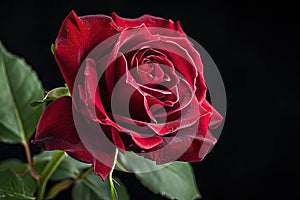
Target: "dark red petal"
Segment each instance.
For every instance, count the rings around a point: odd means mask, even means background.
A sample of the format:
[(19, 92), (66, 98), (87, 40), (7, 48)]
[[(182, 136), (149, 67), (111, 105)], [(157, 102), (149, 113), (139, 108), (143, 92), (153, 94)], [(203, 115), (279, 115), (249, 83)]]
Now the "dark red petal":
[(208, 125), (210, 121), (211, 117), (211, 114), (210, 114), (200, 119), (198, 126), (198, 131), (192, 143), (188, 149), (186, 151), (178, 160), (182, 161), (193, 162), (201, 161), (205, 156), (207, 154), (209, 150), (217, 141), (210, 133), (208, 129)]
[[(105, 180), (112, 166), (112, 164), (108, 167), (109, 163), (105, 162), (106, 165), (103, 164), (94, 157), (86, 148), (79, 137), (76, 128), (74, 124), (72, 112), (72, 102), (70, 97), (61, 97), (48, 105), (44, 111), (42, 115), (38, 124), (36, 133), (34, 143), (41, 144), (44, 146), (45, 150), (63, 150), (78, 160), (89, 163), (94, 164), (95, 170), (95, 172)], [(114, 157), (114, 155), (107, 154), (105, 151), (104, 153), (98, 152), (105, 157)]]
[(72, 152), (81, 149), (82, 145), (79, 138), (73, 121), (72, 110), (72, 102), (70, 97), (61, 97), (48, 105), (44, 111), (39, 121), (35, 137), (35, 142), (42, 143), (45, 145), (45, 150), (55, 149), (59, 149)]
[(223, 119), (223, 117), (211, 106), (207, 100), (204, 100), (202, 104), (203, 107), (207, 110), (212, 113), (212, 114), (209, 124), (209, 128), (211, 129), (215, 129), (222, 123)]
[[(85, 100), (85, 105), (88, 109), (90, 115), (86, 117), (90, 117), (94, 120), (97, 121), (99, 120), (104, 123), (109, 120), (108, 116), (107, 116), (102, 104), (98, 88), (98, 78), (96, 70), (96, 64), (94, 60), (90, 58), (86, 60), (86, 65), (84, 71), (82, 75), (84, 79), (84, 83), (80, 83), (85, 85), (83, 86), (84, 90), (83, 92), (85, 97), (84, 102)], [(78, 101), (81, 101), (77, 99), (74, 99), (76, 105)], [(75, 91), (75, 94), (77, 94), (77, 91)]]
[[(197, 101), (196, 98), (193, 98), (189, 105), (180, 112), (179, 119), (160, 124), (149, 124), (149, 128), (150, 126), (158, 135), (162, 135), (162, 136), (176, 131), (183, 128), (188, 127), (192, 125), (202, 116), (206, 114), (206, 111), (202, 110), (199, 109), (199, 106)], [(177, 115), (176, 111), (174, 114)], [(173, 117), (171, 116), (173, 113), (169, 117)]]
[[(112, 51), (111, 52), (111, 57), (108, 61), (109, 64), (113, 62), (118, 54), (119, 53), (127, 53), (131, 51), (137, 45), (141, 43), (149, 40), (159, 36), (152, 36), (147, 27), (143, 24), (138, 27), (124, 29), (118, 36), (118, 38)], [(139, 49), (134, 49), (136, 50), (138, 50)]]
[(190, 162), (195, 161), (199, 161), (203, 159), (207, 152), (208, 148), (216, 143), (216, 139), (212, 137), (208, 133), (208, 124), (211, 116), (209, 112), (199, 119), (199, 122), (189, 127), (179, 130), (174, 136), (170, 137), (164, 137), (164, 141), (158, 146), (148, 151), (150, 152), (144, 155), (150, 159), (155, 160), (157, 164), (162, 164), (170, 162), (177, 160)]
[(91, 162), (94, 166), (95, 173), (100, 174), (103, 179), (105, 179), (113, 165), (116, 151), (116, 147), (110, 138), (111, 132), (111, 126), (100, 125), (99, 123), (96, 123), (92, 120), (85, 120), (81, 114), (75, 111), (74, 112), (74, 120), (76, 123), (76, 127), (81, 141), (93, 157), (94, 158)]
[(197, 50), (193, 47), (193, 45), (187, 38), (169, 37), (164, 36), (160, 36), (161, 39), (163, 40), (167, 40), (172, 41), (176, 43), (182, 47), (182, 48), (186, 49), (189, 54), (193, 60), (197, 68), (198, 74), (196, 81), (196, 91), (195, 93), (200, 103), (205, 100), (206, 94), (206, 90), (207, 90), (203, 75), (203, 65), (201, 59), (201, 57)]
[(122, 18), (120, 17), (115, 13), (113, 11), (112, 16), (113, 20), (115, 21), (118, 26), (127, 27), (134, 27), (142, 25), (140, 24), (144, 24), (148, 27), (152, 27), (161, 28), (172, 30), (172, 31), (154, 29), (150, 29), (151, 34), (156, 34), (158, 33), (162, 35), (175, 36), (186, 37), (186, 36), (181, 27), (179, 21), (175, 22), (175, 23), (171, 20), (166, 19), (149, 15), (144, 15), (138, 18), (132, 19)]
[[(103, 104), (102, 99), (100, 96), (98, 81), (98, 75), (96, 69), (96, 64), (94, 60), (90, 58), (89, 58), (87, 59), (86, 60), (86, 64), (83, 75), (83, 83), (78, 84), (80, 85), (79, 90), (74, 91), (74, 94), (77, 94), (77, 92), (81, 93), (80, 87), (83, 87), (79, 84), (84, 84), (84, 91), (82, 91), (83, 94), (84, 92), (85, 99), (79, 99), (74, 99), (75, 102), (79, 102), (83, 100), (84, 102), (83, 108), (81, 108), (81, 113), (87, 113), (83, 110), (85, 109), (90, 114), (86, 116), (87, 120), (91, 119), (95, 122), (99, 123), (103, 125), (109, 125), (114, 126), (114, 122), (111, 120), (107, 114)], [(102, 87), (102, 85), (99, 86)]]
[(119, 80), (126, 72), (127, 66), (127, 61), (124, 55), (120, 53), (118, 53), (118, 54), (114, 61), (111, 63), (109, 65), (106, 69), (105, 71), (107, 88), (109, 92), (110, 96), (112, 94), (115, 85)]
[(131, 136), (133, 140), (140, 148), (145, 149), (150, 149), (160, 144), (163, 140), (163, 138), (158, 136), (144, 137), (136, 136), (132, 134), (131, 135)]
[(180, 79), (180, 81), (177, 87), (178, 90), (176, 94), (179, 99), (177, 107), (171, 108), (166, 112), (161, 112), (157, 111), (155, 114), (155, 117), (165, 117), (179, 111), (184, 109), (185, 108), (189, 105), (193, 98), (193, 94), (191, 86), (183, 79)]
[[(120, 132), (124, 132), (128, 133), (132, 131), (125, 128), (116, 123), (112, 119), (112, 115), (106, 112), (103, 106), (102, 96), (100, 98), (100, 93), (103, 95), (101, 88), (104, 89), (102, 84), (98, 85), (98, 80), (97, 73), (95, 68), (96, 64), (92, 58), (86, 59), (86, 64), (85, 69), (79, 69), (85, 72), (79, 72), (83, 74), (83, 79), (78, 85), (78, 90), (74, 90), (73, 96), (73, 100), (76, 104), (76, 108), (82, 113), (87, 120), (91, 120), (104, 126), (108, 126), (116, 128)], [(129, 98), (128, 101), (133, 93), (133, 100), (137, 94), (133, 92), (136, 90), (128, 84), (127, 85), (123, 79), (124, 83), (119, 85), (122, 87), (115, 87), (113, 91), (117, 94), (110, 102), (111, 106), (115, 108), (113, 111), (123, 114), (128, 110), (128, 105), (124, 106), (124, 98)], [(139, 119), (139, 115), (142, 119), (147, 116), (146, 122), (148, 120), (148, 116), (145, 110), (143, 101), (138, 101), (140, 107), (141, 105), (141, 109), (135, 109), (132, 114)], [(118, 147), (122, 147), (122, 145), (118, 143), (116, 143)], [(110, 130), (106, 132), (112, 132)], [(113, 140), (118, 138), (112, 138)], [(100, 87), (100, 90), (97, 88)]]
[[(203, 117), (201, 116), (206, 116), (207, 114), (211, 115), (212, 114), (203, 108), (204, 107), (199, 106), (197, 99), (194, 97), (191, 102), (187, 107), (182, 110), (178, 118), (169, 122), (167, 117), (167, 123), (151, 123), (140, 120), (133, 119), (126, 116), (114, 115), (114, 118), (123, 126), (133, 127), (137, 128), (138, 126), (137, 125), (141, 126), (143, 129), (142, 133), (146, 132), (148, 135), (152, 135), (156, 134), (162, 136), (172, 133), (181, 129), (184, 128), (191, 126), (196, 123), (198, 119)], [(151, 133), (151, 131), (147, 131), (150, 127), (153, 133)], [(174, 113), (174, 115), (178, 116), (178, 113)], [(135, 130), (134, 131), (139, 133), (139, 131)]]
[(194, 48), (192, 43), (188, 40), (188, 38), (170, 37), (164, 36), (160, 36), (161, 40), (170, 41), (172, 41), (176, 43), (182, 47), (182, 48), (186, 49), (189, 54), (190, 54), (196, 65), (198, 70), (198, 72), (203, 73), (203, 66), (200, 55), (196, 49)]
[(125, 147), (121, 137), (119, 131), (113, 127), (111, 127), (112, 139), (115, 145), (124, 153), (125, 151)]
[(209, 131), (207, 131), (207, 134), (200, 139), (196, 138), (185, 153), (179, 158), (176, 160), (180, 161), (193, 162), (197, 162), (203, 160), (206, 155), (212, 146), (216, 143), (216, 139), (211, 135)]
[(166, 109), (171, 109), (169, 110), (175, 109), (174, 105), (178, 102), (179, 98), (177, 87), (172, 90), (174, 91), (167, 91), (171, 93), (167, 94), (164, 94), (158, 98), (153, 96), (152, 96), (154, 92), (153, 90), (149, 90), (145, 88), (144, 89), (143, 91), (146, 92), (148, 91), (148, 95), (147, 92), (145, 95), (147, 103), (146, 106), (148, 107), (147, 110), (148, 110), (152, 113), (151, 114), (155, 120), (153, 121), (157, 122), (157, 120), (160, 116), (160, 118), (165, 118), (166, 114)]
[(56, 60), (65, 79), (71, 92), (72, 92), (74, 83), (76, 76), (78, 70), (83, 60), (92, 49), (98, 44), (108, 38), (118, 33), (120, 30), (110, 17), (102, 15), (87, 16), (80, 18), (76, 15), (74, 11), (71, 11), (64, 21), (55, 42), (55, 51), (54, 55)]
[(111, 171), (112, 169), (113, 168), (107, 165), (102, 163), (95, 159), (94, 164), (93, 162), (94, 168), (94, 173), (98, 175), (104, 180), (106, 180), (106, 179)]
[(195, 86), (196, 84), (196, 90), (195, 94), (199, 102), (200, 103), (204, 101), (206, 97), (207, 87), (204, 79), (203, 74), (198, 73), (198, 77), (197, 75)]
[(84, 39), (86, 39), (88, 43), (88, 46), (84, 46), (85, 50), (89, 52), (100, 43), (113, 36), (119, 33), (123, 30), (123, 28), (117, 25), (110, 16), (103, 15), (99, 14), (100, 15), (89, 15), (81, 17), (80, 18), (85, 28), (86, 33), (87, 31), (88, 37)]
[(152, 48), (157, 50), (164, 54), (173, 64), (177, 73), (184, 77), (187, 82), (192, 86), (193, 90), (196, 90), (196, 79), (198, 75), (198, 73), (197, 69), (193, 60), (189, 54), (186, 50), (176, 43), (171, 41), (155, 40), (151, 41), (148, 41), (140, 44), (134, 47), (138, 49), (147, 46), (150, 48)]
[[(131, 74), (136, 82), (140, 89), (146, 93), (145, 95), (157, 98), (167, 95), (168, 96), (167, 92), (173, 96), (168, 90), (174, 91), (176, 86), (179, 82), (178, 76), (175, 72), (175, 69), (173, 64), (165, 55), (158, 51), (154, 49), (144, 47), (136, 51), (134, 55), (130, 55), (128, 59), (130, 66), (128, 66), (131, 70)], [(157, 74), (152, 78), (149, 78), (149, 71), (155, 70), (155, 68), (151, 68), (150, 64), (151, 66), (159, 64), (158, 68), (158, 72), (164, 72), (160, 74), (160, 81), (155, 81)], [(149, 62), (144, 63), (145, 60), (149, 59), (150, 58), (153, 60), (149, 60), (151, 64), (147, 63)]]
[[(89, 163), (93, 164), (94, 168), (94, 173), (98, 175), (105, 181), (108, 175), (112, 169), (112, 168), (105, 164), (104, 164), (96, 159), (85, 149), (84, 151), (68, 152), (69, 155), (77, 159), (78, 160)], [(111, 156), (113, 157), (114, 155), (112, 154)], [(79, 159), (80, 158), (82, 159)]]
[(137, 66), (136, 70), (132, 70), (131, 73), (138, 84), (142, 87), (148, 87), (148, 89), (154, 88), (152, 89), (154, 90), (156, 86), (161, 86), (170, 89), (174, 88), (179, 81), (177, 76), (175, 73), (175, 69), (172, 70), (171, 67), (160, 63), (147, 63), (145, 64), (141, 64)]

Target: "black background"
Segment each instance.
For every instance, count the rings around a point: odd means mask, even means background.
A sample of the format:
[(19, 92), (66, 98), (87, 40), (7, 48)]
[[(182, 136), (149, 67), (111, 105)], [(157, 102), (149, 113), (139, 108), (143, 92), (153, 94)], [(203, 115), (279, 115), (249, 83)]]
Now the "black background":
[[(25, 58), (28, 63), (36, 70), (46, 90), (63, 85), (64, 81), (55, 62), (50, 50), (50, 44), (54, 42), (62, 21), (72, 8), (79, 15), (103, 13), (108, 15), (114, 11), (123, 17), (134, 18), (146, 13), (180, 21), (183, 28), (186, 33), (201, 44), (210, 54), (218, 66), (223, 78), (227, 92), (228, 110), (224, 129), (218, 143), (203, 162), (193, 164), (199, 188), (205, 200), (232, 199), (246, 200), (261, 199), (300, 199), (299, 181), (300, 173), (298, 142), (299, 134), (298, 123), (298, 85), (299, 51), (298, 47), (299, 25), (297, 6), (286, 1), (282, 2), (240, 1), (235, 2), (215, 1), (145, 1), (103, 1), (99, 0), (91, 1), (68, 0), (62, 1), (52, 0), (47, 2), (28, 0), (24, 1), (2, 0), (0, 4), (0, 39), (7, 49)], [(161, 199), (144, 189), (130, 174), (118, 174), (127, 185), (132, 199)], [(0, 158), (4, 159), (12, 156), (26, 159), (21, 146), (0, 144), (1, 151)], [(64, 192), (58, 198), (63, 199), (68, 197), (68, 193)], [(33, 151), (37, 152), (38, 148), (32, 147)]]

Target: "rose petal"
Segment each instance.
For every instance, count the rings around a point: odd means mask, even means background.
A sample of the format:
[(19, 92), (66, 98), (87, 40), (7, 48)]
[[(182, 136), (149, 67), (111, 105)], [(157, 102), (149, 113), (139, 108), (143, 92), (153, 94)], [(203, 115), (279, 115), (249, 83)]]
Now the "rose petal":
[[(72, 102), (70, 97), (61, 97), (48, 105), (44, 111), (42, 115), (38, 124), (36, 133), (34, 143), (41, 144), (44, 146), (45, 150), (63, 150), (78, 160), (94, 164), (94, 168), (96, 173), (100, 175), (105, 180), (107, 176), (111, 169), (113, 163), (108, 167), (108, 162), (102, 163), (93, 157), (92, 155), (86, 148), (79, 137), (76, 128), (74, 124), (72, 113)], [(99, 149), (99, 153), (104, 157), (114, 157), (114, 155), (108, 154), (105, 152), (101, 153), (101, 149)]]
[(102, 15), (87, 16), (80, 18), (76, 15), (74, 11), (71, 11), (64, 21), (55, 42), (55, 50), (54, 54), (55, 58), (66, 81), (71, 92), (73, 91), (73, 86), (76, 76), (78, 70), (83, 60), (92, 49), (98, 44), (108, 38), (116, 34), (121, 30), (114, 22), (110, 17)]
[(207, 111), (200, 108), (198, 102), (195, 97), (194, 97), (188, 106), (180, 111), (180, 113), (179, 118), (170, 120), (168, 120), (168, 117), (172, 118), (172, 114), (178, 116), (176, 112), (171, 114), (166, 118), (167, 122), (166, 123), (156, 124), (149, 124), (148, 126), (152, 128), (158, 135), (165, 135), (174, 132), (183, 128), (188, 127), (194, 124), (202, 116), (207, 114)]
[(115, 59), (106, 69), (105, 73), (106, 77), (105, 78), (108, 90), (110, 95), (112, 94), (115, 85), (123, 75), (125, 75), (127, 67), (127, 61), (124, 55), (120, 53), (119, 52), (117, 56)]
[[(85, 113), (86, 120), (92, 119), (93, 121), (101, 124), (102, 125), (114, 127), (116, 129), (120, 132), (130, 133), (134, 131), (121, 126), (113, 121), (113, 115), (110, 115), (104, 108), (102, 95), (107, 94), (103, 92), (106, 87), (105, 82), (101, 82), (97, 86), (97, 75), (95, 62), (90, 58), (86, 60), (86, 67), (84, 73), (84, 77), (78, 90), (74, 90), (73, 96), (80, 97), (84, 97), (84, 99), (78, 98), (80, 99), (73, 98), (77, 105), (78, 109), (80, 109), (81, 113)], [(149, 117), (146, 112), (145, 108), (144, 101), (139, 101), (142, 96), (134, 92), (135, 88), (125, 83), (124, 79), (124, 84), (120, 84), (120, 87), (115, 87), (113, 91), (117, 94), (112, 99), (107, 101), (114, 109), (113, 111), (127, 116), (126, 110), (127, 112), (129, 108), (129, 110), (132, 117), (137, 118), (141, 120), (149, 121)], [(128, 98), (128, 102), (131, 99), (139, 99), (136, 104), (130, 104), (133, 106), (124, 105), (124, 98)], [(83, 88), (82, 85), (84, 85), (84, 91), (80, 88)], [(122, 147), (122, 146), (117, 144), (117, 146)], [(112, 140), (117, 139), (113, 137)], [(101, 98), (99, 92), (101, 92)], [(100, 90), (97, 88), (100, 87)]]
[[(178, 113), (173, 113), (169, 116), (167, 117), (166, 122), (162, 123), (151, 123), (127, 117), (127, 116), (114, 114), (113, 117), (117, 122), (118, 124), (122, 124), (123, 127), (128, 127), (129, 130), (133, 130), (138, 133), (145, 133), (152, 136), (156, 134), (162, 136), (173, 133), (181, 129), (191, 126), (196, 123), (198, 119), (209, 114), (211, 117), (211, 113), (199, 105), (197, 100), (195, 96), (189, 105), (184, 109), (180, 111), (179, 115), (178, 117)], [(151, 133), (149, 130), (150, 127), (153, 132), (155, 133)], [(177, 116), (174, 120), (172, 115), (173, 115)], [(168, 119), (170, 116), (171, 120)]]
[(197, 162), (202, 161), (208, 152), (216, 142), (216, 139), (211, 135), (209, 131), (208, 130), (206, 135), (201, 137), (202, 138), (196, 138), (185, 153), (177, 159), (178, 161), (193, 162)]
[(198, 75), (196, 79), (196, 91), (195, 93), (200, 103), (204, 100), (206, 96), (206, 92), (207, 88), (203, 77), (203, 64), (201, 60), (201, 57), (198, 51), (194, 48), (192, 43), (186, 38), (172, 37), (164, 36), (160, 36), (161, 40), (173, 41), (174, 42), (179, 45), (183, 48), (186, 49), (189, 54), (190, 55), (194, 62), (196, 67), (197, 67)]
[[(164, 96), (169, 96), (168, 94), (172, 95), (172, 91), (170, 94), (169, 90), (173, 91), (177, 90), (175, 88), (179, 81), (177, 74), (175, 73), (175, 69), (173, 64), (164, 54), (154, 49), (141, 48), (143, 49), (137, 51), (131, 59), (131, 64), (130, 68), (136, 68), (137, 70), (131, 70), (132, 75), (136, 81), (138, 86), (147, 94), (144, 95), (150, 94), (147, 96), (152, 96), (158, 98)], [(143, 63), (143, 59), (152, 57), (154, 60), (148, 62), (155, 64), (160, 74), (156, 74), (153, 78), (149, 78), (149, 73), (142, 71), (144, 70), (139, 70), (142, 67), (147, 67), (148, 63)], [(137, 59), (137, 63), (133, 63), (133, 59)], [(141, 77), (146, 76), (145, 79)], [(158, 76), (161, 78), (157, 79), (157, 77)], [(159, 64), (159, 66), (156, 65)], [(155, 68), (152, 69), (155, 70)]]
[(133, 140), (140, 148), (145, 149), (150, 149), (158, 145), (163, 141), (162, 137), (157, 136), (147, 137), (142, 137), (136, 136), (132, 134), (131, 135), (131, 136)]
[(208, 124), (211, 116), (208, 112), (200, 118), (198, 122), (191, 126), (184, 129), (179, 130), (174, 136), (168, 137), (164, 137), (164, 141), (158, 146), (152, 149), (149, 149), (144, 156), (148, 157), (153, 160), (155, 160), (157, 164), (162, 164), (175, 161), (177, 160), (182, 161), (191, 162), (195, 161), (199, 161), (203, 159), (207, 152), (209, 147), (210, 147), (216, 143), (216, 139), (212, 137), (208, 133)]
[(77, 151), (77, 149), (81, 149), (82, 145), (78, 136), (76, 130), (73, 120), (72, 113), (72, 103), (70, 97), (61, 97), (48, 105), (44, 111), (39, 121), (35, 137), (35, 142), (44, 144), (46, 150), (55, 149), (61, 149), (67, 151)]
[(198, 72), (203, 73), (203, 65), (201, 59), (201, 57), (198, 51), (194, 48), (192, 43), (186, 38), (180, 37), (182, 38), (177, 37), (159, 36), (161, 40), (170, 41), (172, 41), (179, 45), (183, 48), (187, 50), (187, 51), (190, 55), (194, 61), (197, 67), (198, 71)]
[[(98, 78), (96, 69), (96, 65), (95, 61), (90, 58), (86, 60), (86, 66), (84, 70), (84, 86), (85, 90), (84, 90), (86, 98), (86, 105), (90, 114), (91, 115), (86, 117), (91, 117), (94, 119), (93, 120), (97, 121), (98, 119), (104, 122), (108, 121), (109, 119), (101, 101), (98, 86)], [(75, 100), (78, 101), (80, 100)]]
[(115, 59), (119, 52), (120, 53), (127, 53), (132, 51), (135, 46), (150, 39), (154, 39), (159, 37), (157, 36), (152, 36), (147, 27), (143, 24), (139, 26), (134, 28), (126, 28), (118, 35), (118, 39), (116, 42), (112, 51), (110, 60), (108, 60), (108, 64), (112, 63)]
[(100, 43), (113, 36), (121, 32), (124, 28), (121, 27), (116, 24), (111, 17), (105, 15), (99, 14), (97, 15), (89, 15), (81, 17), (80, 18), (84, 26), (85, 30), (88, 34), (88, 38), (86, 38), (88, 41), (88, 46), (85, 46), (86, 50), (86, 51), (90, 51)]
[(185, 80), (180, 78), (180, 81), (177, 87), (178, 88), (178, 92), (176, 93), (178, 100), (176, 103), (178, 102), (178, 106), (177, 106), (173, 108), (166, 108), (167, 110), (167, 112), (164, 111), (162, 112), (157, 111), (155, 114), (155, 118), (164, 117), (164, 118), (168, 115), (170, 115), (184, 109), (185, 108), (189, 105), (193, 98), (193, 92), (191, 87)]
[(116, 149), (116, 145), (112, 141), (110, 137), (112, 133), (111, 126), (102, 125), (90, 119), (88, 121), (83, 118), (81, 114), (75, 111), (75, 114), (73, 114), (74, 120), (76, 123), (76, 128), (79, 134), (81, 142), (83, 143), (85, 147), (90, 153), (94, 158), (95, 172), (97, 173), (97, 166), (104, 172), (107, 177), (107, 172), (109, 172), (109, 168), (113, 166)]
[[(113, 12), (112, 15), (113, 20), (120, 26), (125, 27), (134, 27), (142, 25), (140, 24), (144, 24), (148, 27), (155, 27), (160, 28), (162, 29), (150, 29), (152, 34), (156, 34), (159, 33), (163, 35), (174, 36), (186, 37), (180, 25), (179, 21), (178, 20), (175, 24), (172, 20), (169, 19), (169, 20), (162, 18), (149, 15), (144, 15), (138, 18), (134, 19), (120, 18), (117, 14)], [(164, 29), (162, 28), (172, 30), (171, 31), (165, 30), (161, 30)]]
[(223, 119), (223, 117), (211, 106), (207, 100), (205, 100), (201, 105), (207, 110), (212, 113), (212, 114), (209, 124), (209, 128), (211, 129), (215, 129), (222, 123)]
[(113, 127), (111, 127), (112, 139), (115, 145), (124, 153), (125, 151), (125, 147), (121, 137), (119, 131)]
[(142, 64), (137, 66), (137, 70), (131, 70), (131, 73), (139, 86), (140, 85), (142, 87), (146, 87), (150, 89), (152, 88), (155, 89), (155, 87), (160, 85), (170, 89), (174, 88), (179, 81), (176, 74), (175, 74), (174, 70), (171, 70), (169, 66), (164, 65), (160, 63), (145, 63), (147, 64)]
[(193, 90), (196, 90), (196, 85), (195, 87), (196, 80), (198, 73), (197, 69), (193, 60), (187, 51), (179, 45), (172, 41), (155, 40), (151, 40), (140, 44), (135, 47), (135, 49), (139, 49), (145, 46), (155, 49), (161, 52), (171, 61), (174, 66), (177, 73), (186, 79), (188, 83), (192, 86)]
[[(112, 169), (112, 167), (108, 166), (109, 165), (104, 164), (101, 162), (95, 159), (93, 164), (94, 166), (94, 173), (98, 175), (103, 179), (101, 180), (106, 180), (107, 176), (108, 176)], [(113, 154), (112, 156), (114, 156)]]

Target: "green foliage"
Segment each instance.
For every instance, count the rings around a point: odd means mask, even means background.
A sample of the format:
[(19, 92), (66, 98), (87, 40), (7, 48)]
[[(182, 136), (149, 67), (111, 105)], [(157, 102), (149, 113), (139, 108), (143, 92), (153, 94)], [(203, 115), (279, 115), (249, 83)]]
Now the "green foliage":
[[(156, 165), (154, 161), (149, 160), (137, 155), (132, 152), (126, 152), (126, 154), (119, 153), (119, 161), (122, 166), (128, 171), (134, 172), (137, 178), (143, 185), (156, 194), (162, 195), (171, 199), (186, 200), (191, 200), (202, 197), (201, 196), (198, 190), (194, 175), (193, 170), (190, 163), (184, 162), (175, 162), (161, 166)], [(146, 171), (146, 173), (140, 173)]]
[[(90, 200), (111, 200), (110, 188), (108, 180), (104, 181), (98, 176), (91, 172), (84, 178), (77, 181), (74, 186), (72, 192), (73, 200), (83, 200), (81, 199)], [(121, 183), (118, 179), (119, 184), (115, 184), (115, 188), (116, 188), (118, 194), (119, 200), (130, 200), (129, 195), (123, 183)]]
[(36, 191), (37, 187), (36, 183), (30, 174), (28, 170), (28, 165), (23, 163), (19, 160), (15, 159), (9, 159), (7, 160), (1, 161), (0, 166), (0, 199), (10, 200), (11, 199), (34, 199), (33, 195)]
[[(66, 156), (61, 162), (59, 166), (58, 166), (56, 170), (51, 177), (51, 180), (56, 181), (62, 180), (64, 179), (75, 178), (80, 175), (80, 174), (84, 168), (85, 169), (91, 167), (91, 164), (88, 164), (80, 162), (76, 160), (69, 156)], [(33, 160), (35, 168), (38, 172), (41, 172), (45, 166), (52, 158), (56, 151), (45, 151), (41, 153), (35, 156), (34, 156)]]
[(68, 88), (66, 87), (57, 87), (59, 88), (55, 88), (48, 92), (46, 94), (44, 98), (40, 100), (34, 101), (33, 100), (30, 104), (31, 107), (36, 107), (49, 101), (52, 101), (57, 99), (63, 96), (71, 96)]
[(44, 93), (41, 82), (39, 80), (36, 74), (24, 60), (8, 52), (0, 42), (0, 89), (1, 93), (0, 98), (0, 141), (8, 143), (25, 143), (33, 135), (37, 123), (43, 109), (43, 106), (35, 108), (30, 107), (29, 105), (32, 100), (43, 98)]

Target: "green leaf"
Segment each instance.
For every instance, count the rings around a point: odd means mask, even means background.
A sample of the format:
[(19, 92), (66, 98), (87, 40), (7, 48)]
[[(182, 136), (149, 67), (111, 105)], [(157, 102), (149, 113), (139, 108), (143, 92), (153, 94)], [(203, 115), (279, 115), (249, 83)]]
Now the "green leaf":
[(55, 44), (53, 42), (51, 45), (51, 51), (54, 56), (55, 48)]
[[(91, 172), (84, 178), (77, 181), (74, 186), (72, 192), (73, 200), (83, 200), (81, 199), (90, 200), (111, 200), (110, 188), (108, 180), (104, 181), (98, 176)], [(118, 181), (120, 185), (116, 185), (116, 189), (118, 193), (119, 200), (126, 200), (130, 199), (127, 191), (125, 185)]]
[(69, 87), (57, 87), (59, 88), (55, 88), (50, 91), (46, 93), (45, 97), (43, 99), (31, 102), (30, 105), (31, 107), (35, 107), (40, 105), (49, 101), (52, 101), (57, 99), (63, 96), (71, 96), (70, 92), (68, 88)]
[(47, 95), (46, 95), (48, 99), (52, 99), (54, 100), (63, 96), (71, 96), (68, 88), (66, 87), (57, 87), (59, 88), (55, 88), (48, 92), (47, 91)]
[(197, 187), (192, 167), (191, 167), (190, 163), (182, 162), (175, 162), (162, 169), (156, 171), (145, 173), (137, 173), (136, 176), (144, 186), (146, 186), (148, 189), (157, 194), (158, 193), (171, 199), (184, 200), (193, 200), (201, 197)]
[(150, 172), (158, 170), (163, 168), (169, 164), (159, 165), (157, 165), (156, 162), (153, 161), (145, 158), (134, 153), (135, 152), (126, 151), (126, 152), (124, 155), (123, 153), (119, 152), (118, 157), (117, 164), (116, 166), (122, 171), (127, 171), (137, 173)]
[(35, 180), (30, 173), (28, 164), (24, 163), (21, 161), (17, 159), (8, 159), (0, 162), (0, 172), (4, 171), (11, 170), (15, 173), (21, 178), (24, 183), (32, 193), (35, 193), (37, 190), (37, 184)]
[[(174, 162), (170, 164), (161, 165), (157, 165), (154, 161), (146, 159), (141, 156), (139, 156), (132, 152), (126, 152), (126, 154), (119, 153), (118, 160), (123, 167), (128, 171), (134, 172), (139, 181), (150, 190), (155, 193), (167, 197), (171, 199), (186, 200), (192, 200), (201, 197), (197, 187), (192, 167), (190, 163), (184, 162)], [(140, 173), (146, 171), (148, 173)]]
[(8, 143), (26, 143), (32, 135), (36, 127), (36, 125), (43, 109), (43, 107), (32, 108), (28, 104), (33, 100), (43, 98), (44, 91), (36, 73), (31, 68), (24, 60), (8, 52), (1, 43), (0, 45), (0, 89), (1, 93), (0, 98), (0, 141)]
[(83, 200), (81, 199), (90, 200), (110, 200), (110, 190), (109, 185), (107, 181), (103, 182), (100, 177), (95, 176), (91, 173), (88, 175), (83, 179), (77, 181), (74, 186), (72, 192), (73, 200)]
[(119, 179), (115, 179), (115, 181), (118, 183), (114, 185), (116, 186), (115, 187), (117, 191), (118, 197), (119, 200), (130, 200), (130, 197), (126, 187)]
[(66, 155), (67, 154), (63, 151), (58, 150), (47, 164), (43, 170), (40, 176), (39, 183), (38, 199), (43, 199), (46, 189), (47, 183), (50, 178)]
[(1, 171), (0, 174), (1, 179), (0, 180), (0, 199), (11, 200), (21, 199), (25, 199), (29, 200), (34, 199), (33, 194), (22, 180), (21, 177), (12, 171), (11, 170), (7, 170), (5, 171)]
[(0, 172), (3, 171), (19, 167), (24, 164), (23, 163), (23, 162), (17, 159), (11, 158), (10, 159), (4, 160), (0, 162)]
[[(80, 174), (82, 170), (91, 167), (91, 164), (88, 164), (80, 162), (76, 160), (69, 156), (66, 156), (57, 168), (56, 170), (51, 177), (51, 180), (55, 181), (59, 181), (64, 179), (75, 178)], [(41, 172), (45, 166), (48, 161), (52, 158), (56, 151), (45, 151), (33, 157), (34, 166), (36, 170), (36, 171)]]
[(72, 185), (74, 181), (69, 179), (65, 180), (64, 180), (56, 184), (49, 190), (48, 194), (47, 194), (45, 199), (53, 199), (61, 192), (68, 188)]

